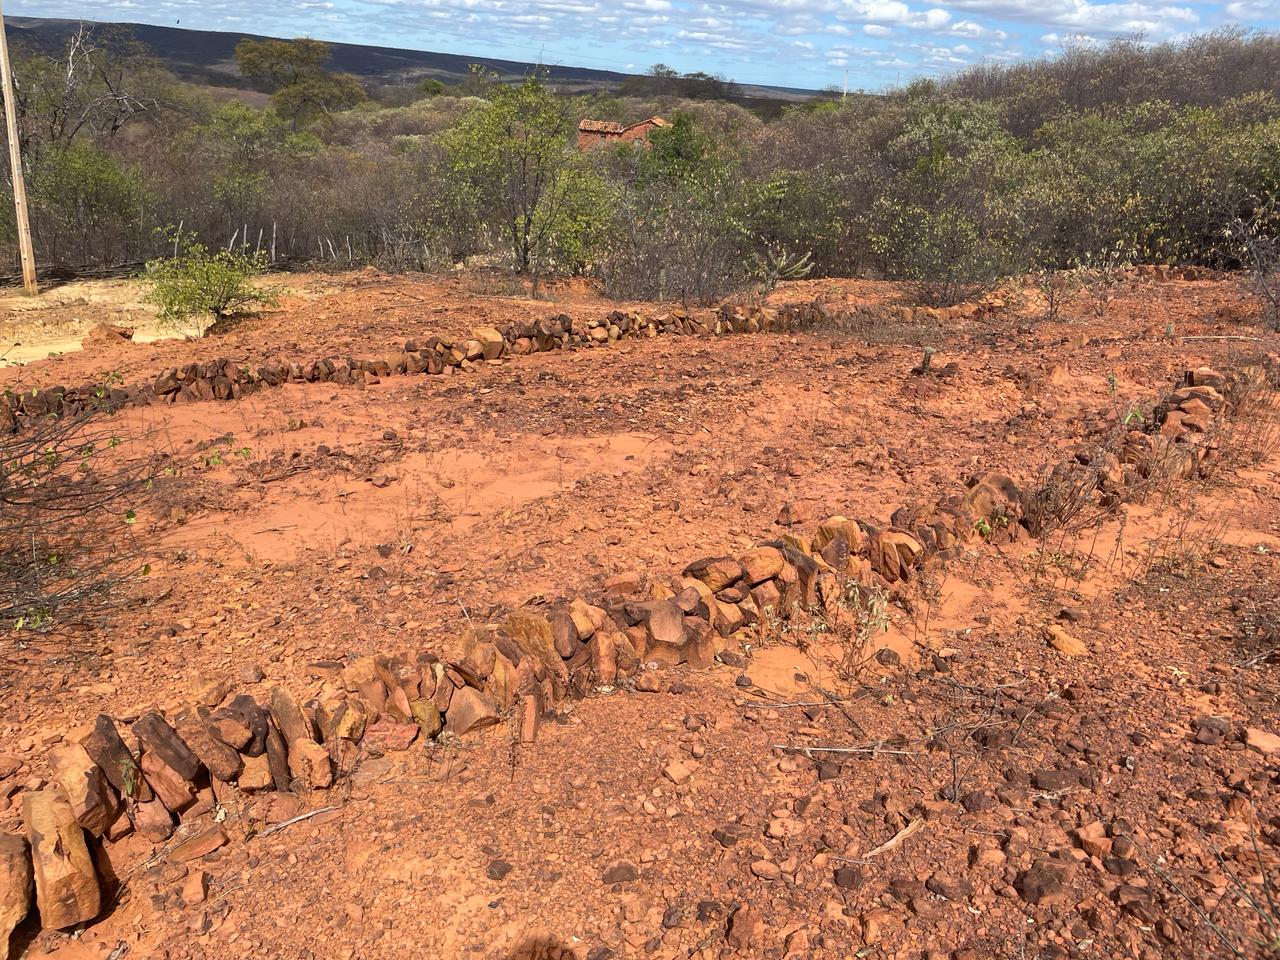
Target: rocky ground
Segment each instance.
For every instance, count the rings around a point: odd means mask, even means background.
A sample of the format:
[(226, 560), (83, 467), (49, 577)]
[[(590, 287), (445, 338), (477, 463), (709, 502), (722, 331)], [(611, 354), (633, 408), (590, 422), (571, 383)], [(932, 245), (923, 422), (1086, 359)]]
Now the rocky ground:
[[(851, 681), (834, 669), (857, 625), (747, 633), (714, 670), (667, 669), (656, 692), (609, 691), (571, 704), (528, 745), (513, 724), (368, 760), (333, 790), (272, 801), (281, 809), (237, 811), (224, 825), (230, 842), (198, 858), (132, 836), (102, 852), (121, 884), (103, 918), (81, 931), (43, 933), (30, 920), (15, 933), (15, 955), (78, 957), (646, 957), (1262, 957), (1280, 919), (1268, 898), (1280, 855), (1275, 782), (1280, 713), (1272, 652), (1280, 643), (1280, 459), (1270, 406), (1229, 439), (1232, 453), (1209, 478), (1172, 486), (1074, 533), (972, 549), (885, 609), (879, 654)], [(1234, 281), (1133, 282), (1099, 312), (1083, 301), (1049, 324), (1032, 296), (946, 327), (923, 316), (859, 330), (630, 341), (605, 349), (520, 356), (449, 378), (391, 377), (365, 387), (294, 383), (237, 401), (131, 408), (114, 418), (123, 456), (159, 455), (161, 468), (126, 535), (152, 558), (150, 575), (124, 590), (120, 609), (36, 642), (11, 638), (0, 654), (0, 834), (22, 830), (16, 797), (48, 777), (45, 751), (102, 711), (131, 718), (221, 677), (264, 691), (279, 683), (306, 700), (322, 686), (306, 665), (396, 647), (450, 649), (467, 624), (634, 569), (675, 575), (694, 557), (738, 551), (777, 533), (781, 508), (881, 520), (907, 502), (932, 503), (969, 477), (995, 469), (1028, 484), (1106, 424), (1145, 416), (1185, 368), (1274, 359), (1280, 338), (1259, 328)], [(614, 308), (577, 289), (553, 305), (472, 293), (462, 284), (362, 274), (314, 279), (278, 311), (206, 342), (92, 343), (84, 350), (2, 372), (23, 387), (145, 376), (193, 358), (357, 351), (372, 356), (408, 338), (557, 312), (592, 318)], [(900, 294), (888, 284), (811, 282), (782, 286), (772, 300), (892, 304)], [(926, 345), (945, 375), (912, 375)], [(330, 806), (326, 812), (267, 834), (267, 824)], [(1072, 656), (1048, 641), (1053, 629), (1081, 645)]]

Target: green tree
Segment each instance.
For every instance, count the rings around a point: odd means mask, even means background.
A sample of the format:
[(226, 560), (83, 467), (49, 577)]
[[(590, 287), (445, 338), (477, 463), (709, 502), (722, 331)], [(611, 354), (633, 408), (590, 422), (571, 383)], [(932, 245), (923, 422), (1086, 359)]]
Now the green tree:
[(675, 113), (669, 126), (650, 130), (647, 147), (627, 147), (637, 151), (640, 173), (643, 179), (654, 179), (672, 183), (689, 180), (705, 170), (714, 157), (711, 141), (697, 127), (691, 114), (682, 111)]
[(519, 85), (496, 87), (490, 100), (466, 114), (440, 137), (458, 187), (475, 198), (480, 215), (488, 217), (506, 239), (516, 271), (537, 276), (548, 250), (550, 238), (573, 187), (566, 172), (576, 157), (569, 144), (572, 122), (565, 102), (550, 92), (538, 76), (531, 76)]
[(586, 273), (607, 241), (613, 208), (618, 198), (616, 186), (590, 166), (584, 158), (573, 158), (563, 174), (565, 199), (556, 212), (549, 234), (550, 257), (559, 268), (574, 274)]
[(332, 59), (329, 44), (307, 38), (291, 40), (242, 40), (234, 49), (241, 75), (263, 82), (273, 91), (272, 102), (277, 111), (290, 122), (294, 130), (319, 117), (353, 107), (367, 99), (367, 93), (359, 80), (350, 74), (329, 72), (324, 66)]
[(266, 83), (275, 90), (298, 83), (318, 72), (322, 72), (333, 56), (327, 43), (308, 38), (299, 38), (292, 40), (242, 40), (236, 45), (235, 56), (242, 75)]
[(886, 276), (910, 282), (919, 300), (933, 306), (948, 305), (972, 298), (1002, 277), (1024, 268), (1028, 225), (1016, 198), (1027, 174), (1021, 144), (1000, 129), (996, 110), (991, 105), (945, 99), (931, 100), (924, 96), (909, 102), (901, 125), (885, 147), (885, 157), (894, 171), (867, 211), (868, 241)]

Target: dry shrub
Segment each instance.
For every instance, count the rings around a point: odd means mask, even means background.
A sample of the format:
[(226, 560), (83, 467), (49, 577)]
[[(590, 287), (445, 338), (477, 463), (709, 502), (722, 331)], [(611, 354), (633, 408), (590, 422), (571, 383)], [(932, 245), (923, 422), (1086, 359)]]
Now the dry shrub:
[(97, 422), (97, 411), (77, 416), (44, 416), (26, 419), (17, 432), (0, 436), (0, 621), (7, 621), (17, 629), (48, 630), (110, 602), (116, 586), (145, 567), (135, 528), (138, 509), (151, 486), (146, 464), (131, 464), (114, 452), (123, 441)]
[(1175, 573), (1200, 569), (1221, 551), (1228, 528), (1228, 518), (1225, 513), (1205, 511), (1193, 501), (1173, 503), (1173, 513), (1158, 532), (1145, 542), (1139, 579), (1145, 579), (1157, 571)]
[(739, 234), (725, 211), (723, 198), (717, 195), (692, 196), (673, 188), (655, 188), (640, 196), (631, 196), (616, 208), (611, 230), (597, 267), (607, 295), (616, 298), (708, 304), (745, 287), (752, 277)]
[(1179, 925), (1193, 932), (1211, 954), (1242, 959), (1280, 956), (1280, 889), (1277, 885), (1277, 858), (1274, 832), (1268, 828), (1265, 848), (1259, 841), (1257, 812), (1251, 803), (1243, 801), (1237, 796), (1233, 801), (1236, 817), (1248, 818), (1248, 842), (1231, 840), (1232, 831), (1225, 831), (1225, 837), (1203, 834), (1200, 839), (1212, 852), (1226, 883), (1225, 895), (1215, 896), (1211, 902), (1188, 878), (1175, 877), (1171, 864), (1176, 858), (1155, 855), (1136, 844), (1146, 862), (1146, 869), (1190, 908), (1194, 916)]
[(1242, 254), (1241, 258), (1248, 273), (1250, 289), (1259, 307), (1263, 320), (1269, 329), (1280, 330), (1280, 240), (1276, 235), (1280, 213), (1274, 204), (1258, 213), (1249, 221), (1237, 220), (1228, 233), (1238, 239)]

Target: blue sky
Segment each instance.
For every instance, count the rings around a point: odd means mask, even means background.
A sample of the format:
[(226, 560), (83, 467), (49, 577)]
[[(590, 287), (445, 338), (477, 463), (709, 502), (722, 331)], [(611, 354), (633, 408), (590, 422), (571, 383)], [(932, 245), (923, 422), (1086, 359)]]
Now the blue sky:
[(289, 37), (305, 35), (323, 39), (641, 72), (656, 61), (681, 69), (720, 73), (739, 81), (817, 88), (848, 81), (850, 88), (877, 89), (918, 76), (950, 72), (978, 62), (1007, 62), (1054, 52), (1070, 41), (1101, 42), (1113, 37), (1139, 35), (1149, 41), (1174, 39), (1232, 24), (1249, 28), (1280, 29), (1280, 0), (1221, 0), (1217, 2), (1165, 2), (1158, 0), (778, 0), (8, 0), (7, 14), (128, 21)]

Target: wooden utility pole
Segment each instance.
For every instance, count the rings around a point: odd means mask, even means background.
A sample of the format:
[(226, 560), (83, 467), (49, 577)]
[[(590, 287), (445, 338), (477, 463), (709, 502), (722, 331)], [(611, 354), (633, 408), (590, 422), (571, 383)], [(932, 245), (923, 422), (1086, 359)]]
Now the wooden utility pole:
[(12, 183), (25, 293), (32, 295), (38, 294), (35, 261), (29, 224), (28, 211), (18, 133), (11, 66), (2, 9), (0, 10), (0, 92), (3, 96)]

